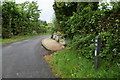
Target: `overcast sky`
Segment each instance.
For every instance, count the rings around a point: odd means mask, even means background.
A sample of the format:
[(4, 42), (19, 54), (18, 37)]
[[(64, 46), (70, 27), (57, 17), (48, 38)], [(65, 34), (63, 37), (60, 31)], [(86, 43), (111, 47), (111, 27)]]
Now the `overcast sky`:
[(39, 9), (42, 10), (40, 15), (40, 19), (48, 22), (48, 23), (52, 21), (52, 18), (54, 14), (54, 11), (52, 5), (54, 4), (54, 0), (15, 0), (17, 4), (18, 3), (22, 3), (26, 1), (30, 1), (30, 2), (34, 1), (38, 1), (37, 2), (39, 6)]
[[(40, 15), (40, 19), (48, 22), (49, 24), (51, 22), (54, 15), (54, 11), (52, 5), (53, 7), (54, 1), (55, 0), (15, 0), (17, 4), (18, 3), (22, 3), (26, 1), (30, 1), (30, 2), (34, 1), (38, 1), (37, 2), (39, 6), (39, 9), (42, 10)], [(111, 0), (103, 0), (103, 2), (109, 2)], [(115, 0), (113, 0), (113, 1), (114, 1)]]

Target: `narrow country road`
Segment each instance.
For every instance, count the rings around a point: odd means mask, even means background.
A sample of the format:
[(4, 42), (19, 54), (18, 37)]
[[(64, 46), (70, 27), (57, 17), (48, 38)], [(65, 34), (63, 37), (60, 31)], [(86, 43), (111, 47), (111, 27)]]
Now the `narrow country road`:
[(53, 78), (55, 77), (52, 73), (50, 68), (46, 62), (43, 57), (44, 53), (45, 54), (49, 52), (43, 48), (41, 44), (42, 39), (47, 38), (45, 37), (49, 37), (49, 35), (45, 35), (47, 36), (40, 36), (28, 39), (21, 41), (15, 42), (13, 43), (2, 47), (2, 77), (5, 78)]

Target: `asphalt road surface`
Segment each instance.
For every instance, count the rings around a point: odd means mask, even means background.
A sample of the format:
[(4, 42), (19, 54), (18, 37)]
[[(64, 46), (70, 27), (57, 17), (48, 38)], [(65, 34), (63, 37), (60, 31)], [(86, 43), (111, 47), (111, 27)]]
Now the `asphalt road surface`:
[(28, 39), (20, 41), (5, 45), (3, 45), (2, 50), (2, 77), (5, 78), (55, 78), (55, 77), (51, 71), (51, 70), (46, 61), (44, 60), (43, 55), (49, 52), (43, 48), (41, 44), (42, 39), (47, 38), (45, 37), (49, 37), (49, 35), (45, 35), (47, 36), (41, 36)]

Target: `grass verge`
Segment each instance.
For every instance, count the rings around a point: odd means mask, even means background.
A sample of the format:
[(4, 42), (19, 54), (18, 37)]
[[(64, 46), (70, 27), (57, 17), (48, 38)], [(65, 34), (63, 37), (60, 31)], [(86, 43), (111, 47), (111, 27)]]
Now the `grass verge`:
[(47, 35), (51, 35), (48, 33), (40, 33), (42, 34), (37, 34), (25, 35), (19, 36), (15, 36), (9, 39), (0, 39), (0, 44), (8, 43), (13, 42), (19, 40), (30, 38), (38, 36)]
[(52, 69), (52, 70), (58, 78), (120, 78), (120, 66), (116, 64), (110, 65), (108, 61), (103, 60), (99, 61), (102, 63), (100, 63), (100, 67), (96, 70), (94, 69), (94, 65), (93, 61), (87, 59), (77, 54), (80, 54), (76, 52), (78, 51), (66, 49), (55, 53), (51, 55), (48, 55), (48, 57), (45, 57), (48, 62), (50, 65)]

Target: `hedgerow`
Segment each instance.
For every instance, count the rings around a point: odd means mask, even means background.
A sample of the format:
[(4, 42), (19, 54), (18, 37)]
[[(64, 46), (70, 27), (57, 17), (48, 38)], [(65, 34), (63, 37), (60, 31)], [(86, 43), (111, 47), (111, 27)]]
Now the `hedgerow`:
[[(81, 55), (87, 58), (92, 59), (94, 58), (94, 47), (95, 38), (96, 36), (100, 36), (102, 41), (101, 42), (101, 51), (99, 56), (104, 59), (108, 60), (114, 63), (115, 62), (119, 63), (120, 61), (120, 47), (119, 49), (120, 41), (120, 6), (120, 2), (113, 2), (112, 4), (111, 2), (112, 8), (110, 9), (107, 8), (108, 4), (103, 3), (99, 6), (101, 6), (101, 8), (98, 8), (98, 3), (77, 3), (77, 6), (76, 6), (74, 11), (68, 8), (72, 14), (72, 16), (68, 16), (65, 14), (61, 14), (56, 11), (58, 11), (62, 9), (60, 8), (64, 9), (63, 7), (68, 7), (71, 5), (76, 3), (65, 3), (63, 3), (67, 5), (61, 5), (63, 6), (61, 7), (57, 6), (57, 4), (54, 8), (56, 14), (56, 20), (57, 20), (59, 24), (59, 28), (58, 30), (62, 32), (65, 36), (66, 38), (71, 40), (69, 45), (72, 49), (76, 49)], [(63, 15), (64, 17), (61, 21), (61, 18), (58, 17)], [(64, 11), (64, 13), (68, 13), (66, 12)], [(68, 6), (67, 4), (68, 4), (70, 5)], [(66, 15), (68, 17), (65, 17)], [(55, 6), (55, 4), (53, 5)]]
[(5, 38), (11, 38), (12, 36), (19, 35), (26, 35), (34, 33), (32, 32), (41, 33), (46, 31), (45, 26), (48, 24), (44, 21), (41, 21), (39, 18), (40, 14), (40, 10), (38, 8), (37, 2), (33, 1), (30, 3), (29, 1), (23, 2), (25, 3), (18, 4), (12, 1), (3, 1), (2, 4), (2, 37)]

